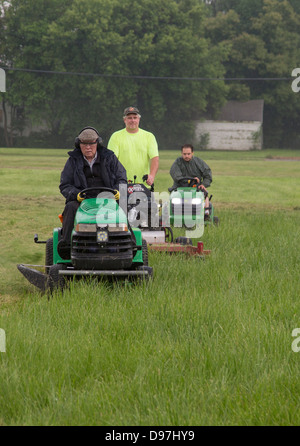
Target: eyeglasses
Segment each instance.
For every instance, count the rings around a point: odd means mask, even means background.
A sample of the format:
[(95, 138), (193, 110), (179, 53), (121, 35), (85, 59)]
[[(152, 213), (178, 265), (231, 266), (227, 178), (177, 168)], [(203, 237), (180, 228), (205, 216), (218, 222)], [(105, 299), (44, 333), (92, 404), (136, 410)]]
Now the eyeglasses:
[(85, 146), (97, 144), (97, 140), (93, 142), (81, 142), (80, 140), (80, 144), (84, 145)]

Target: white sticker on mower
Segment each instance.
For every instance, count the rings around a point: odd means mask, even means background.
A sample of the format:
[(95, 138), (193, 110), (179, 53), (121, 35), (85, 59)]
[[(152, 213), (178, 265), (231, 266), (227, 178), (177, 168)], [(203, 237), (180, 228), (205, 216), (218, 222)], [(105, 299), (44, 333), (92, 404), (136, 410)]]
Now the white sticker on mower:
[(6, 335), (4, 330), (2, 329), (0, 329), (0, 352), (5, 353), (6, 351)]

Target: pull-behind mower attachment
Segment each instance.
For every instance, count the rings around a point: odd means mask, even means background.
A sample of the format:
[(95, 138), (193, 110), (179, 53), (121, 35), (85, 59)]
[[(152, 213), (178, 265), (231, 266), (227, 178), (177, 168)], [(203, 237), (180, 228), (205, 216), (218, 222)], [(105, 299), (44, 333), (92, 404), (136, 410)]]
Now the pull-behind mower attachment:
[(182, 237), (181, 240), (178, 240), (178, 243), (156, 243), (148, 245), (148, 250), (151, 251), (167, 252), (171, 254), (180, 253), (184, 253), (191, 256), (197, 256), (203, 258), (205, 255), (209, 255), (211, 251), (209, 250), (204, 250), (203, 242), (197, 242), (197, 246), (193, 246), (193, 245), (189, 243), (189, 239), (183, 240), (186, 239)]

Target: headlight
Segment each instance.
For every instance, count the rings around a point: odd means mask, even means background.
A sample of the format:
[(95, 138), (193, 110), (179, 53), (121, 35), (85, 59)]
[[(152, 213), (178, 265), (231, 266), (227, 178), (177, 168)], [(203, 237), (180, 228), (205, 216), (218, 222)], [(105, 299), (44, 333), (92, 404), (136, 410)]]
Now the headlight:
[(201, 198), (193, 198), (192, 201), (192, 205), (200, 205), (202, 202)]
[(106, 230), (102, 228), (100, 228), (97, 233), (97, 242), (100, 243), (104, 243), (108, 241), (108, 234), (107, 230)]
[(128, 231), (128, 227), (126, 223), (121, 223), (119, 224), (109, 224), (108, 226), (108, 230), (109, 232), (113, 232)]
[(86, 224), (78, 223), (75, 228), (76, 232), (96, 232), (97, 230), (96, 224)]
[(172, 198), (172, 203), (173, 205), (177, 205), (182, 204), (182, 199), (180, 198)]

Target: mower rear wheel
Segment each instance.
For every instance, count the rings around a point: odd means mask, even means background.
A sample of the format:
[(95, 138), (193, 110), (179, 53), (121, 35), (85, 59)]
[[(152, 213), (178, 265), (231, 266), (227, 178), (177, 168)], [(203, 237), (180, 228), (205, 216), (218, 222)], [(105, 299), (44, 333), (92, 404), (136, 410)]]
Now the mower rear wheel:
[(53, 238), (49, 238), (46, 242), (46, 246), (45, 261), (45, 273), (48, 274), (49, 274), (50, 265), (51, 267), (53, 264)]
[(165, 241), (168, 243), (172, 243), (173, 241), (173, 232), (171, 228), (169, 227), (163, 227), (163, 228), (165, 232)]

